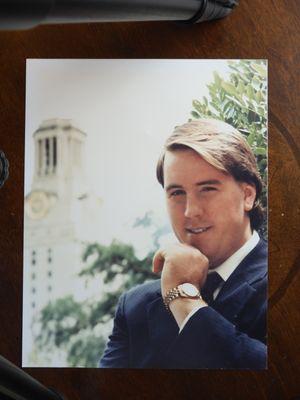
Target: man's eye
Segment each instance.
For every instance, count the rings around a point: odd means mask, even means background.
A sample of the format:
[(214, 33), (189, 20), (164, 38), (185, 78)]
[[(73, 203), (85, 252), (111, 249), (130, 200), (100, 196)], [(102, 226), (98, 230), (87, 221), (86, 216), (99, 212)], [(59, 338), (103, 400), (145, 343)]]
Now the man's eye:
[(218, 190), (214, 187), (203, 187), (201, 190), (201, 192), (206, 192), (214, 191)]
[(172, 197), (176, 197), (184, 194), (184, 191), (180, 190), (176, 190), (170, 193), (171, 198)]

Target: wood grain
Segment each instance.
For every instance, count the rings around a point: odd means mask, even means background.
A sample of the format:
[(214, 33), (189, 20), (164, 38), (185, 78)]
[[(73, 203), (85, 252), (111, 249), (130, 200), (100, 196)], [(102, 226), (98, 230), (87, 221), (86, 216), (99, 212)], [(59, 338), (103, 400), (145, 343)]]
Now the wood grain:
[(248, 399), (299, 399), (300, 350), (298, 337), (300, 330), (299, 299), (300, 235), (300, 177), (299, 76), (300, 10), (298, 0), (241, 0), (241, 4), (231, 16), (223, 20), (191, 26), (184, 26), (168, 22), (138, 23), (118, 23), (53, 26), (45, 26), (22, 32), (0, 32), (0, 147), (5, 153), (10, 162), (10, 177), (0, 192), (0, 269), (1, 279), (0, 302), (0, 354), (17, 365), (21, 365), (22, 259), (23, 237), (23, 199), (25, 103), (25, 58), (267, 58), (269, 62), (269, 239), (270, 244), (269, 285), (269, 367), (267, 371), (196, 371), (53, 369), (27, 369), (27, 371), (47, 386), (54, 387), (72, 400), (95, 399), (140, 399), (193, 399), (198, 395), (209, 400)]

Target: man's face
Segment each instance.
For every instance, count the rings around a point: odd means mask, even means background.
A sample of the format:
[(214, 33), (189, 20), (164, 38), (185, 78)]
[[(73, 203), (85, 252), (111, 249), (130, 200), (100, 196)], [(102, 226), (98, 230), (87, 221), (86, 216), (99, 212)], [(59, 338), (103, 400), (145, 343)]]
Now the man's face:
[(188, 244), (200, 250), (210, 260), (210, 268), (217, 267), (243, 245), (251, 236), (250, 222), (247, 213), (253, 206), (256, 192), (254, 186), (244, 183), (238, 183), (231, 175), (226, 174), (209, 164), (194, 151), (190, 149), (182, 149), (166, 152), (164, 163), (164, 185), (167, 201), (167, 206), (173, 229), (180, 242)]

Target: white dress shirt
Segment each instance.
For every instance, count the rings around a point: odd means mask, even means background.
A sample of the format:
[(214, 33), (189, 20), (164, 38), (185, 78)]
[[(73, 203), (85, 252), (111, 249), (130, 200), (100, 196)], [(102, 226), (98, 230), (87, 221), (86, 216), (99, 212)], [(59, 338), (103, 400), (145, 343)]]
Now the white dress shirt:
[[(258, 243), (260, 239), (258, 232), (254, 230), (252, 235), (248, 241), (244, 243), (244, 245), (240, 248), (220, 265), (214, 269), (208, 271), (208, 275), (213, 272), (217, 272), (223, 280), (214, 292), (213, 297), (215, 300), (223, 286), (230, 276), (241, 262), (254, 248)], [(180, 327), (179, 334), (183, 328), (194, 313), (196, 313), (200, 308), (208, 306), (206, 305), (200, 305), (192, 310), (186, 317), (182, 323)]]

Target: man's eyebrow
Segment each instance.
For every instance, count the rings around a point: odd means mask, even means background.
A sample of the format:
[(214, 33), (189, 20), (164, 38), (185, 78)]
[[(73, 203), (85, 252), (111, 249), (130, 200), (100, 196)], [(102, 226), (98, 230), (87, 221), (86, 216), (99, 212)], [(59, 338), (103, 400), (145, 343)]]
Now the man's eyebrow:
[(196, 184), (197, 186), (206, 185), (219, 185), (222, 183), (218, 180), (204, 180), (206, 181), (201, 181)]
[[(213, 180), (209, 180), (201, 181), (196, 183), (196, 186), (211, 185), (221, 185), (221, 182), (219, 180), (211, 179)], [(165, 189), (167, 191), (174, 189), (183, 189), (183, 186), (178, 184), (174, 184), (176, 183), (168, 185)]]

